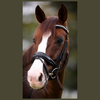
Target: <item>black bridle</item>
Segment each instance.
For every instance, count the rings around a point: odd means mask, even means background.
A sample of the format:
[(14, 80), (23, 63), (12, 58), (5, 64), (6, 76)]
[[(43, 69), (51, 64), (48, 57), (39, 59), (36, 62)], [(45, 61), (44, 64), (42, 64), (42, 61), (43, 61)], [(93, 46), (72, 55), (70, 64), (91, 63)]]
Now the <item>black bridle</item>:
[[(64, 67), (66, 63), (68, 56), (69, 52), (67, 46), (68, 48), (68, 36), (69, 32), (68, 29), (61, 25), (57, 25), (54, 27), (59, 28), (60, 28), (64, 30), (67, 34), (63, 48), (59, 56), (59, 59), (60, 61), (58, 65), (56, 64), (57, 60), (56, 62), (51, 58), (49, 56), (42, 52), (36, 52), (33, 56), (32, 61), (34, 62), (35, 59), (39, 59), (43, 64), (46, 72), (46, 85), (48, 81), (48, 80), (52, 80), (56, 78), (57, 78), (57, 80), (61, 88), (62, 89), (63, 89), (62, 85), (59, 79), (58, 74), (63, 68), (64, 70)], [(51, 72), (49, 72), (47, 67), (45, 63), (44, 62), (44, 61), (48, 64), (52, 66), (53, 68)], [(29, 95), (29, 99), (32, 91), (32, 88)], [(61, 68), (61, 64), (63, 63), (63, 65)], [(66, 54), (66, 50), (67, 48), (67, 52)], [(64, 56), (65, 57), (65, 61), (64, 58)], [(64, 63), (63, 62), (64, 59)]]

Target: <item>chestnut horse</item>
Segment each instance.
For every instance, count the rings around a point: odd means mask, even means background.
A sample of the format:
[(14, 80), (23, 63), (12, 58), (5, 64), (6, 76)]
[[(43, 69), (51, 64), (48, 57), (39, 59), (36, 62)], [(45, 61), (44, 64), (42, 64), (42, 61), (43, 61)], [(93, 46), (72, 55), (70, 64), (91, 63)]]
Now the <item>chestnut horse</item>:
[(63, 89), (64, 81), (65, 68), (68, 62), (69, 56), (69, 34), (67, 27), (66, 29), (67, 24), (66, 22), (68, 17), (68, 13), (66, 7), (62, 4), (58, 12), (58, 17), (52, 16), (47, 18), (43, 10), (38, 6), (36, 7), (35, 11), (35, 15), (37, 20), (40, 24), (36, 30), (35, 34), (33, 38), (33, 44), (27, 49), (23, 55), (23, 98), (61, 98), (62, 93)]

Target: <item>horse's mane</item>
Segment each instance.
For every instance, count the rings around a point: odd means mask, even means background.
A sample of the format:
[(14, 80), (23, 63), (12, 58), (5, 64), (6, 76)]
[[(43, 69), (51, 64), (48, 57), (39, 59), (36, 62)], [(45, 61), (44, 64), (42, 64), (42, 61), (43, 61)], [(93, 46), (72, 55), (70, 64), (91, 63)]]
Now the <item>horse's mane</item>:
[(55, 32), (55, 25), (58, 21), (58, 18), (54, 16), (53, 16), (51, 17), (50, 17), (44, 20), (38, 27), (35, 32), (36, 34), (38, 31), (41, 35), (42, 32), (42, 34), (46, 32), (50, 32), (50, 30), (53, 35)]

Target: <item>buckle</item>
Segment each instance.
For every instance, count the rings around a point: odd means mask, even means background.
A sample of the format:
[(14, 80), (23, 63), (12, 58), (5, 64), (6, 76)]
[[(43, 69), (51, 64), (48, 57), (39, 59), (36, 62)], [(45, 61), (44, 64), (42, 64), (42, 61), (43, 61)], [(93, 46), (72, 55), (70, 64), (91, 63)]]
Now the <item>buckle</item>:
[(58, 73), (56, 72), (58, 72), (58, 68), (54, 68), (51, 73), (48, 74), (52, 77), (50, 78), (53, 79), (57, 77)]

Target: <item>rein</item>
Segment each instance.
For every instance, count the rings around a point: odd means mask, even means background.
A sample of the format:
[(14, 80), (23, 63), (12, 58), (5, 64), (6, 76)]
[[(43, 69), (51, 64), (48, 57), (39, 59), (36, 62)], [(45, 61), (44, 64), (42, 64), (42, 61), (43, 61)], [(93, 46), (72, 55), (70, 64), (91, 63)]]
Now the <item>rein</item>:
[[(68, 29), (61, 25), (55, 25), (56, 28), (60, 28), (64, 30), (67, 34), (66, 39), (64, 44), (63, 49), (60, 54), (58, 58), (60, 58), (57, 60), (60, 60), (60, 61), (58, 65), (56, 63), (57, 61), (56, 62), (51, 58), (49, 56), (42, 52), (36, 52), (33, 56), (32, 61), (33, 63), (35, 59), (38, 59), (42, 62), (46, 72), (46, 85), (48, 81), (48, 80), (52, 80), (56, 78), (57, 78), (58, 83), (61, 89), (63, 90), (63, 87), (59, 79), (58, 74), (59, 72), (63, 70), (67, 60), (69, 52), (67, 46), (68, 48), (68, 35), (69, 33)], [(47, 67), (45, 63), (44, 62), (44, 61), (48, 64), (52, 66), (53, 68), (51, 72), (49, 72)], [(30, 98), (33, 88), (32, 90), (31, 88), (28, 98)], [(60, 67), (63, 62), (63, 66), (60, 68)], [(66, 50), (67, 48), (67, 52), (66, 54)], [(65, 57), (65, 61), (64, 58), (64, 56)], [(63, 59), (64, 60), (64, 64), (63, 61)]]

